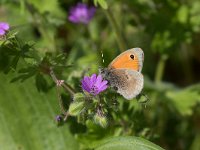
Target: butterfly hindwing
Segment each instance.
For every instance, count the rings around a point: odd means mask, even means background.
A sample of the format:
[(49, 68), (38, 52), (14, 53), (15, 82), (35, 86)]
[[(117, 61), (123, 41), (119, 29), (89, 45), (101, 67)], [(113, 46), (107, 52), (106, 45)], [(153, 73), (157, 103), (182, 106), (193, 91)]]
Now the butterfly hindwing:
[(102, 75), (109, 81), (110, 86), (112, 87), (120, 94), (125, 98), (127, 99), (131, 99), (137, 96), (141, 91), (143, 87), (143, 75), (139, 72), (133, 70), (127, 69), (110, 69), (112, 70), (107, 70), (106, 74)]

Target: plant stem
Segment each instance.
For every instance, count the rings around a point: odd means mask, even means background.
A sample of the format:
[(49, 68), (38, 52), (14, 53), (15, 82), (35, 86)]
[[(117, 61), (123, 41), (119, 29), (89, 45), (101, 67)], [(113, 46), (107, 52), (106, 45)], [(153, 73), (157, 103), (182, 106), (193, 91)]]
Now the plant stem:
[(63, 120), (64, 120), (64, 123), (67, 119), (69, 115), (70, 116), (69, 112), (68, 111), (64, 113), (64, 117), (65, 116)]
[[(64, 122), (65, 122), (70, 114), (68, 113), (70, 112), (64, 110), (66, 109), (64, 108), (60, 93), (59, 86), (61, 86), (72, 96), (75, 94), (75, 90), (69, 85), (68, 84), (63, 82), (63, 83), (61, 82), (60, 81), (62, 80), (58, 80), (52, 68), (50, 68), (50, 74), (53, 80), (56, 84), (57, 87), (57, 91), (59, 103), (61, 110), (62, 114), (63, 112), (64, 118), (63, 117)], [(57, 84), (60, 82), (60, 84), (60, 85)]]
[(158, 84), (161, 82), (163, 76), (165, 65), (166, 60), (168, 59), (168, 55), (164, 54), (163, 54), (160, 59), (157, 66), (155, 77), (155, 83)]
[(180, 55), (182, 56), (179, 56), (183, 59), (181, 59), (184, 70), (183, 69), (184, 73), (185, 77), (186, 75), (186, 79), (185, 81), (186, 83), (190, 83), (193, 82), (193, 71), (191, 67), (192, 66), (191, 63), (191, 57), (187, 57), (190, 56), (191, 56), (191, 54), (189, 50), (188, 52), (189, 47), (188, 45), (183, 43), (182, 45), (181, 43), (181, 51)]
[(120, 28), (117, 23), (113, 15), (109, 9), (105, 10), (105, 12), (111, 25), (114, 30), (116, 35), (116, 39), (119, 46), (121, 52), (124, 52), (122, 51), (126, 50), (126, 45), (120, 30)]
[(64, 114), (66, 112), (64, 107), (63, 104), (60, 92), (60, 87), (58, 86), (56, 86), (57, 93), (59, 105), (62, 113)]
[[(72, 96), (76, 93), (74, 89), (69, 85), (66, 83), (62, 83), (61, 86)], [(52, 68), (50, 68), (50, 74), (54, 82), (57, 84), (59, 80), (57, 78), (55, 74), (56, 73), (54, 73)]]

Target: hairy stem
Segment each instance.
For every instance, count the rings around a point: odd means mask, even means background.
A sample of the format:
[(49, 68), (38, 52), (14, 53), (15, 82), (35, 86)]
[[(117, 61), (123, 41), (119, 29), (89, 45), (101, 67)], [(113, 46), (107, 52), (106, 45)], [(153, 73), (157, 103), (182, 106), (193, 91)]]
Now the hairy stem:
[[(62, 83), (61, 86), (72, 96), (76, 93), (74, 89), (69, 85), (66, 83)], [(52, 68), (50, 68), (50, 74), (54, 82), (57, 84), (59, 80), (57, 78), (55, 74), (56, 73), (54, 73)]]
[(58, 86), (56, 87), (58, 100), (60, 108), (62, 113), (65, 113), (66, 112), (64, 107), (63, 104), (60, 92), (60, 87)]
[(50, 68), (50, 74), (53, 80), (56, 84), (57, 88), (57, 92), (59, 103), (60, 109), (61, 107), (61, 112), (62, 112), (64, 116), (63, 121), (65, 122), (67, 119), (69, 115), (69, 112), (67, 111), (65, 111), (65, 109), (63, 105), (63, 102), (62, 101), (59, 87), (62, 86), (72, 97), (75, 93), (75, 90), (69, 85), (68, 84), (63, 82), (60, 80), (58, 80), (52, 68)]

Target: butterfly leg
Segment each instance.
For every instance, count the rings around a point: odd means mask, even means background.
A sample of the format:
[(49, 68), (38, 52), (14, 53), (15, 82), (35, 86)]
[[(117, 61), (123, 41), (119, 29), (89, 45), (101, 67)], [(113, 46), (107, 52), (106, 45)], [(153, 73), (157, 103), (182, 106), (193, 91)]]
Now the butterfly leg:
[[(140, 94), (136, 96), (136, 100), (140, 103), (145, 104), (150, 100), (145, 93), (141, 92)], [(142, 102), (141, 100), (142, 98)]]

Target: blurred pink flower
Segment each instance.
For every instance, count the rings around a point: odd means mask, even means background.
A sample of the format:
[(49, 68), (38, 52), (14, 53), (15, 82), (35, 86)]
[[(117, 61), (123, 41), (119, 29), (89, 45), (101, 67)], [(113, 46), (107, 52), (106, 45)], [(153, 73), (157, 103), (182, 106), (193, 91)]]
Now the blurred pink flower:
[(8, 23), (4, 22), (0, 22), (0, 36), (1, 36), (5, 35), (6, 31), (8, 31), (10, 27)]
[(74, 23), (79, 23), (88, 24), (93, 17), (95, 13), (96, 9), (96, 8), (92, 6), (90, 7), (87, 5), (83, 3), (78, 3), (78, 4), (70, 9), (69, 14), (69, 18), (68, 16), (69, 21), (73, 22)]

